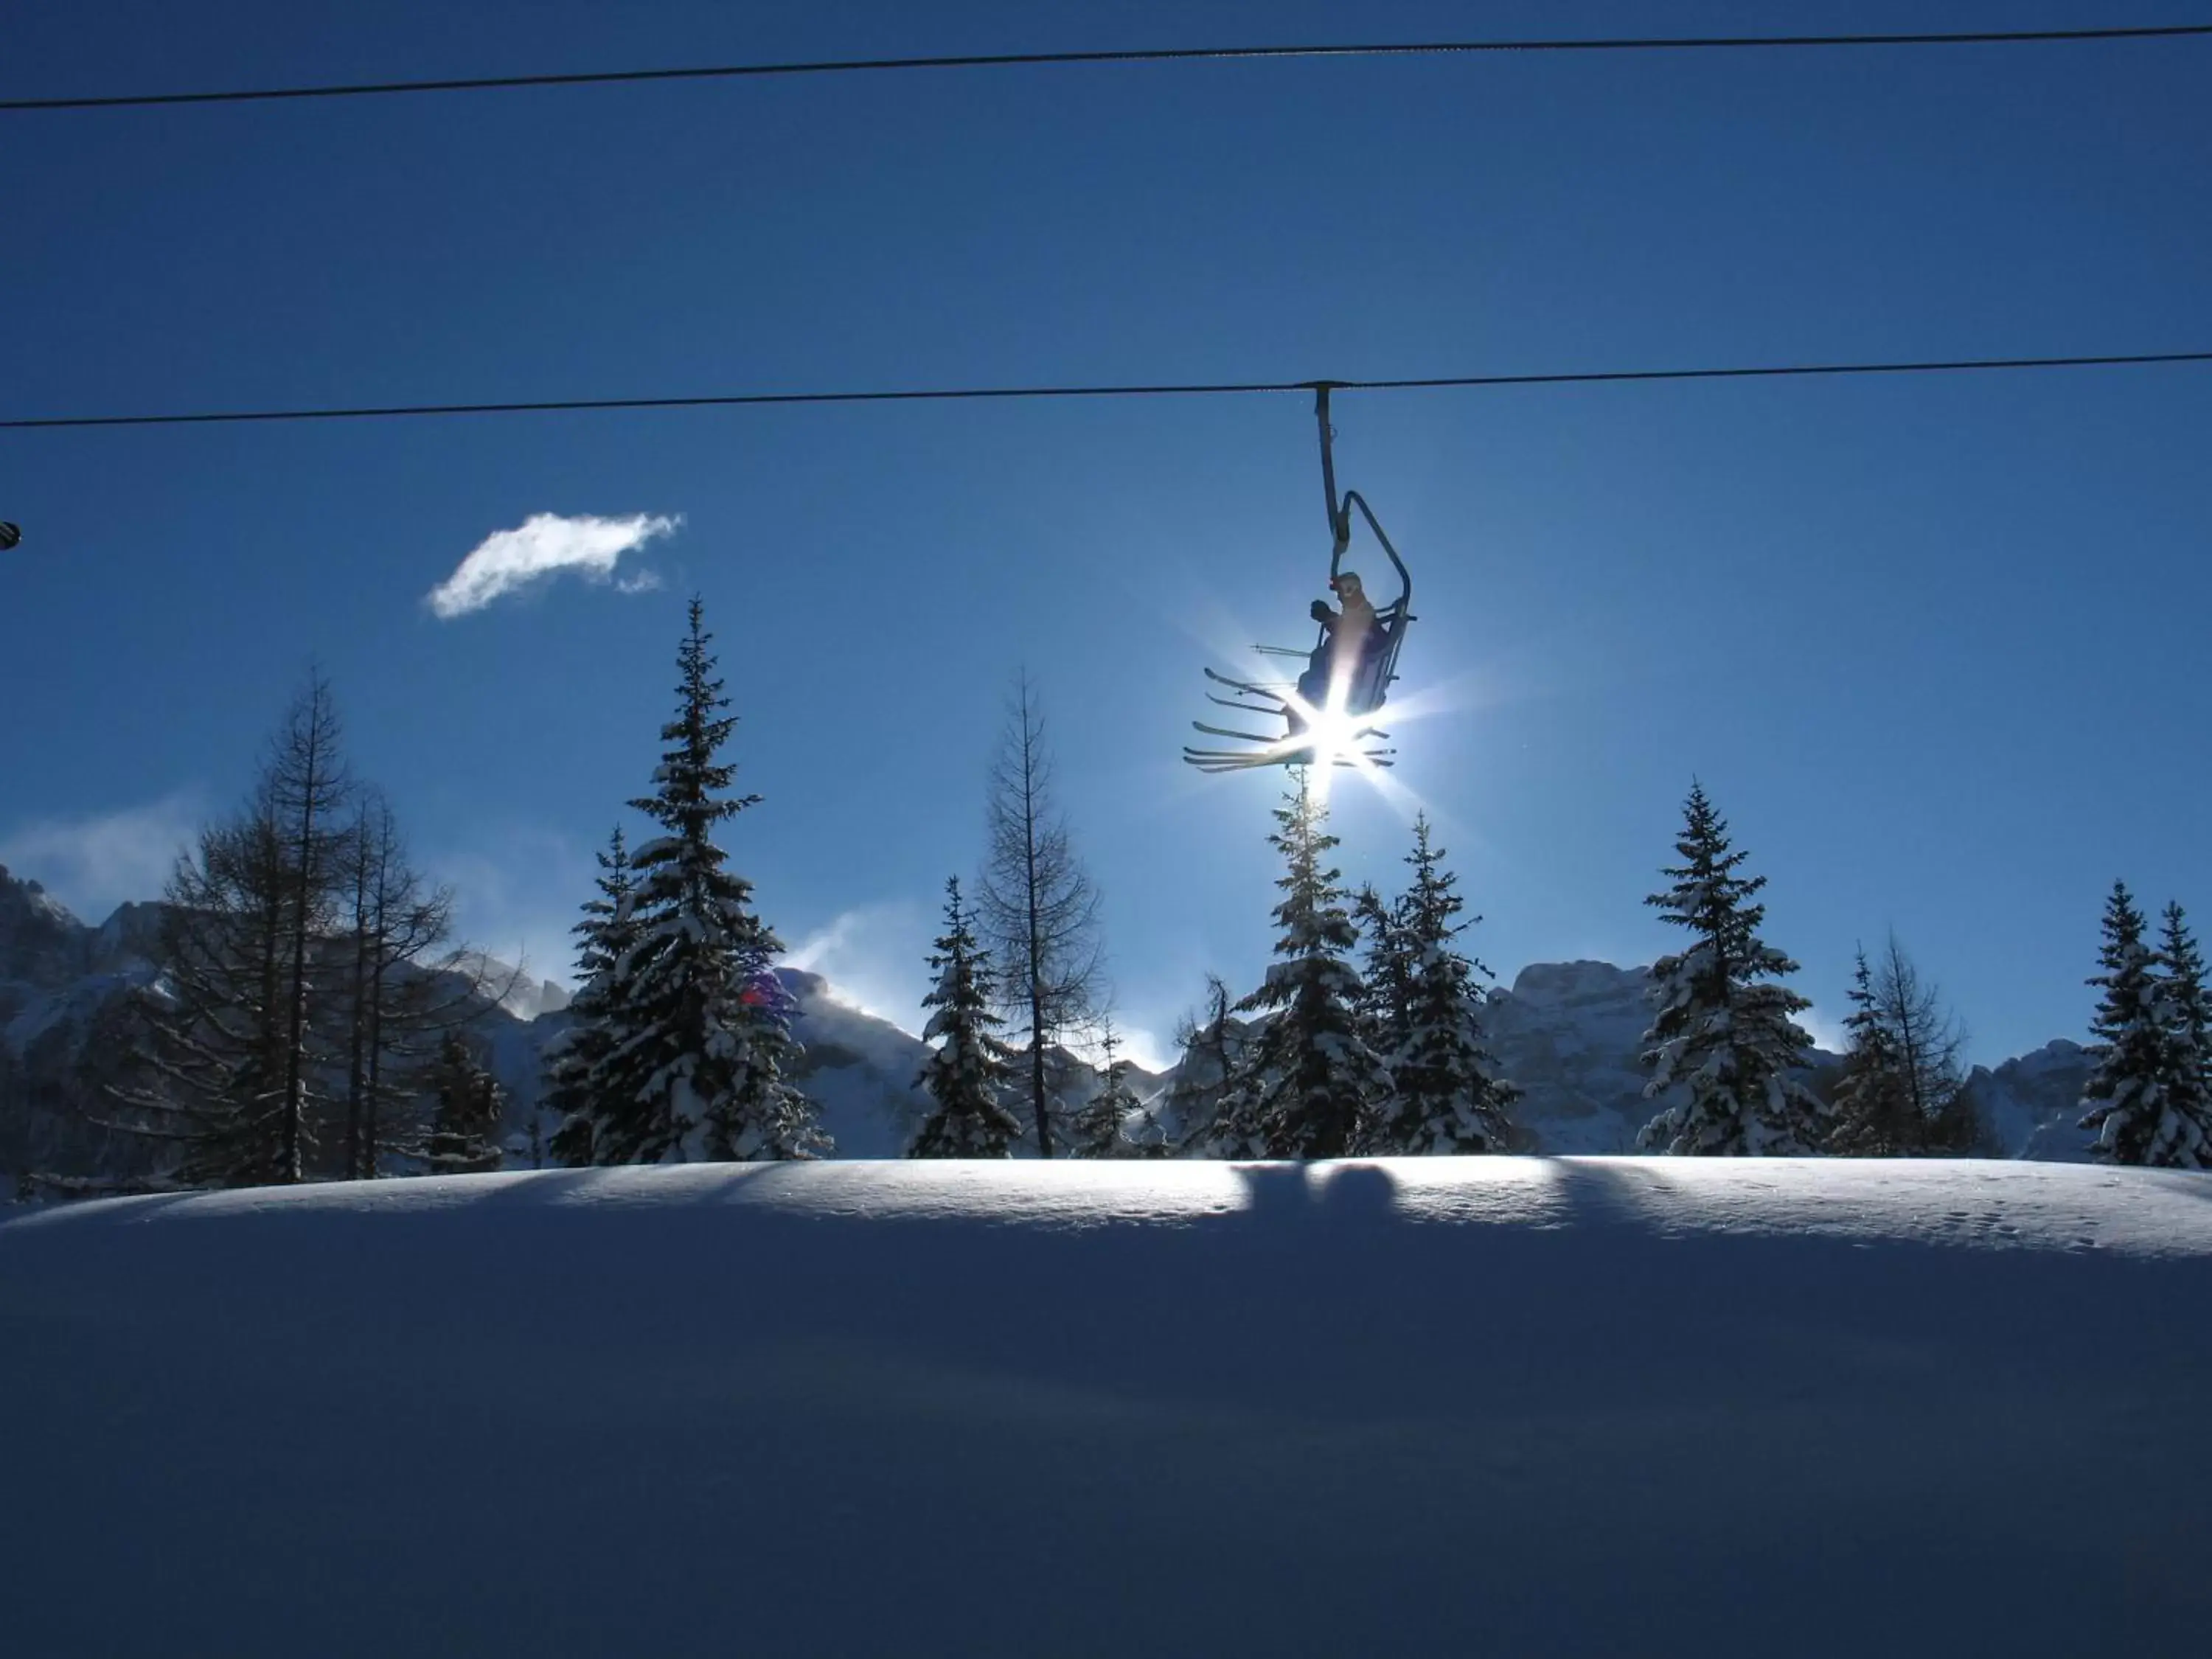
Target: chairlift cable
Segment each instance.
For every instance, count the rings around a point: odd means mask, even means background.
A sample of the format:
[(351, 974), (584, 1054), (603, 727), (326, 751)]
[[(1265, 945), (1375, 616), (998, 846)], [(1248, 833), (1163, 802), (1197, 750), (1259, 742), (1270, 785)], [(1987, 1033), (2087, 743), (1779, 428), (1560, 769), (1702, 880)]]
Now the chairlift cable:
[(15, 430), (292, 422), (483, 415), (936, 402), (1258, 395), (1329, 390), (1372, 392), (1987, 372), (2212, 362), (2212, 350), (1869, 362), (1838, 362), (1674, 368), (1326, 380), (1085, 384), (743, 392), (698, 395), (18, 417), (0, 419), (0, 430)]
[(152, 94), (110, 94), (0, 100), (0, 112), (58, 112), (721, 79), (754, 79), (880, 72), (1094, 65), (1587, 52), (1629, 52), (1953, 46), (2132, 41), (2212, 36), (2212, 23), (2055, 29), (1826, 34), (1462, 40), (1087, 50), (842, 59), (414, 80)]

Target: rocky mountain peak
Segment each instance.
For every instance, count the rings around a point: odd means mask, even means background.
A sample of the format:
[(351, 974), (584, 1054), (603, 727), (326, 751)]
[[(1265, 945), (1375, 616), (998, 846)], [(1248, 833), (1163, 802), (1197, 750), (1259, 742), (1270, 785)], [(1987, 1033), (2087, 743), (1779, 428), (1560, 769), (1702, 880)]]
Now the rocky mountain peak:
[(0, 866), (0, 982), (9, 981), (42, 988), (59, 985), (87, 971), (89, 929), (36, 881), (18, 878)]

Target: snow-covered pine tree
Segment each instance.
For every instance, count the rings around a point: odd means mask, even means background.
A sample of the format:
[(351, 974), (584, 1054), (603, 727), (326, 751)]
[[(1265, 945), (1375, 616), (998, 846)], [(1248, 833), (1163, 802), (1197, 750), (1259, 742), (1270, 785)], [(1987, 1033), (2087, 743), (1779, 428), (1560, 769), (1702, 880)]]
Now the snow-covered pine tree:
[(1454, 940), (1480, 917), (1457, 921), (1464, 905), (1424, 813), (1415, 820), (1412, 884), (1381, 919), (1382, 953), (1370, 973), (1392, 989), (1382, 1006), (1383, 1054), (1394, 1084), (1387, 1117), (1376, 1132), (1376, 1150), (1411, 1155), (1494, 1153), (1505, 1150), (1514, 1139), (1509, 1109), (1522, 1091), (1498, 1076), (1498, 1064), (1482, 1043), (1480, 1014), (1485, 992), (1475, 975), (1491, 976), (1485, 964), (1456, 949)]
[(1367, 994), (1360, 975), (1346, 957), (1358, 941), (1336, 870), (1322, 862), (1338, 841), (1326, 832), (1327, 805), (1312, 793), (1303, 768), (1275, 817), (1279, 829), (1268, 839), (1285, 859), (1285, 874), (1276, 884), (1285, 896), (1273, 912), (1281, 931), (1263, 985), (1236, 1005), (1240, 1012), (1265, 1011), (1270, 1014), (1242, 1053), (1222, 1098), (1213, 1139), (1217, 1156), (1325, 1158), (1348, 1156), (1365, 1146), (1377, 1105), (1387, 1097), (1391, 1083), (1386, 1066), (1361, 1035), (1359, 1011)]
[(2087, 981), (2104, 992), (2092, 1022), (2094, 1067), (2083, 1087), (2081, 1127), (2099, 1132), (2092, 1150), (2106, 1162), (2142, 1164), (2158, 1121), (2163, 1115), (2167, 1044), (2155, 953), (2144, 937), (2146, 923), (2123, 881), (2116, 883), (2106, 903), (2100, 962), (2103, 971)]
[(619, 1043), (621, 1010), (615, 1006), (616, 966), (625, 959), (635, 939), (635, 880), (623, 830), (614, 827), (606, 849), (598, 854), (597, 896), (584, 902), (581, 917), (571, 930), (578, 940), (575, 965), (578, 990), (568, 1006), (571, 1024), (547, 1054), (542, 1109), (553, 1115), (558, 1126), (547, 1147), (556, 1162), (575, 1168), (594, 1164), (592, 1103), (604, 1093), (600, 1068)]
[(2196, 1136), (2182, 1135), (2195, 1152), (2195, 1163), (2183, 1167), (2212, 1168), (2212, 990), (2207, 990), (2204, 962), (2179, 902), (2170, 902), (2164, 913), (2160, 951), (2164, 960), (2170, 1036), (2173, 1045), (2176, 1095), (2181, 1114), (2197, 1126)]
[(994, 988), (988, 955), (980, 946), (956, 876), (946, 882), (945, 929), (928, 961), (938, 978), (922, 1006), (933, 1011), (923, 1033), (925, 1042), (936, 1043), (918, 1080), (935, 1104), (909, 1149), (909, 1158), (1004, 1158), (1022, 1127), (1002, 1102), (1011, 1083), (1012, 1049), (994, 1034), (1002, 1021), (994, 1009)]
[(1099, 1091), (1079, 1110), (1074, 1121), (1074, 1156), (1087, 1158), (1116, 1158), (1138, 1155), (1128, 1130), (1129, 1121), (1141, 1114), (1141, 1104), (1127, 1082), (1127, 1062), (1119, 1056), (1120, 1039), (1109, 1016), (1103, 1019), (1099, 1042), (1104, 1061)]
[(1139, 1103), (1134, 1125), (1127, 1129), (1130, 1155), (1139, 1159), (1163, 1159), (1175, 1156), (1177, 1148), (1162, 1116), (1162, 1099), (1157, 1094), (1150, 1104)]
[[(1412, 994), (1412, 954), (1401, 933), (1400, 906), (1366, 883), (1353, 899), (1353, 918), (1362, 939), (1364, 959), (1364, 994), (1358, 1011), (1362, 1036), (1387, 1065), (1410, 1025)], [(1370, 1151), (1386, 1153), (1395, 1150), (1389, 1143), (1388, 1125), (1395, 1121), (1395, 1099), (1376, 1102), (1378, 1136)]]
[[(2081, 1128), (2096, 1132), (2091, 1152), (2100, 1160), (2116, 1164), (2187, 1168), (2212, 1167), (2212, 1144), (2201, 1091), (2203, 1080), (2186, 1034), (2189, 1023), (2169, 979), (2172, 964), (2145, 939), (2146, 922), (2124, 884), (2117, 881), (2106, 907), (2100, 974), (2088, 981), (2104, 991), (2091, 1027), (2098, 1040), (2089, 1049), (2095, 1064), (2083, 1088)], [(2201, 994), (2202, 971), (2184, 926), (2172, 936), (2186, 944)]]
[(1797, 971), (1797, 963), (1757, 937), (1765, 907), (1752, 901), (1766, 878), (1736, 874), (1748, 854), (1730, 849), (1726, 823), (1694, 781), (1678, 847), (1684, 865), (1662, 869), (1674, 885), (1646, 899), (1670, 922), (1691, 931), (1694, 941), (1685, 951), (1661, 958), (1652, 968), (1652, 998), (1658, 1010), (1643, 1059), (1652, 1073), (1644, 1091), (1651, 1098), (1680, 1084), (1689, 1098), (1656, 1116), (1639, 1135), (1639, 1146), (1677, 1155), (1796, 1155), (1820, 1150), (1826, 1139), (1827, 1109), (1795, 1074), (1812, 1040), (1793, 1018), (1811, 1006), (1808, 1000), (1773, 981)]
[(500, 1168), (499, 1132), (504, 1107), (504, 1091), (458, 1032), (448, 1032), (442, 1039), (431, 1079), (433, 1106), (430, 1128), (422, 1155), (431, 1174), (446, 1174), (491, 1170)]
[(789, 1032), (787, 1002), (769, 987), (781, 942), (750, 908), (751, 883), (731, 872), (713, 831), (760, 798), (728, 795), (736, 768), (718, 757), (736, 725), (717, 677), (700, 599), (689, 606), (689, 634), (679, 648), (678, 713), (661, 731), (665, 749), (653, 794), (630, 802), (665, 832), (633, 852), (635, 940), (610, 972), (608, 991), (616, 1045), (599, 1067), (600, 1085), (588, 1107), (595, 1164), (631, 1164), (700, 1158), (716, 1160), (806, 1158), (827, 1150), (811, 1103), (783, 1078), (799, 1048)]

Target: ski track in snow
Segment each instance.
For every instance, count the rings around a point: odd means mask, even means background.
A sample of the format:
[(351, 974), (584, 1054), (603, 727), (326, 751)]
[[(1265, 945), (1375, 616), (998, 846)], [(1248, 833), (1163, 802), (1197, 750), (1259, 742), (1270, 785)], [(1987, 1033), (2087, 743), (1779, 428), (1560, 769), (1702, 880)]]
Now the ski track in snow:
[(0, 1552), (14, 1583), (8, 1650), (43, 1654), (384, 1654), (1518, 1655), (2203, 1655), (2211, 1620), (2212, 1177), (2069, 1165), (1920, 1161), (1437, 1158), (1315, 1165), (838, 1163), (507, 1174), (106, 1201), (28, 1213), (0, 1227), (0, 1393), (11, 1429)]

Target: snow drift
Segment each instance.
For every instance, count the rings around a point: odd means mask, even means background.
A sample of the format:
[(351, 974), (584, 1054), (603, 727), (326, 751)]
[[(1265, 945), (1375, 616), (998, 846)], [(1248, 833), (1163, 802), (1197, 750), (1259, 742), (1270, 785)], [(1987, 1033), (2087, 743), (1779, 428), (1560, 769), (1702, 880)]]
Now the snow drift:
[(0, 1391), (9, 1431), (0, 1548), (11, 1583), (9, 1648), (27, 1653), (700, 1655), (1639, 1654), (2201, 1654), (2211, 1612), (2212, 1177), (2039, 1164), (1442, 1158), (1341, 1165), (849, 1164), (544, 1172), (109, 1201), (30, 1215), (0, 1228)]

